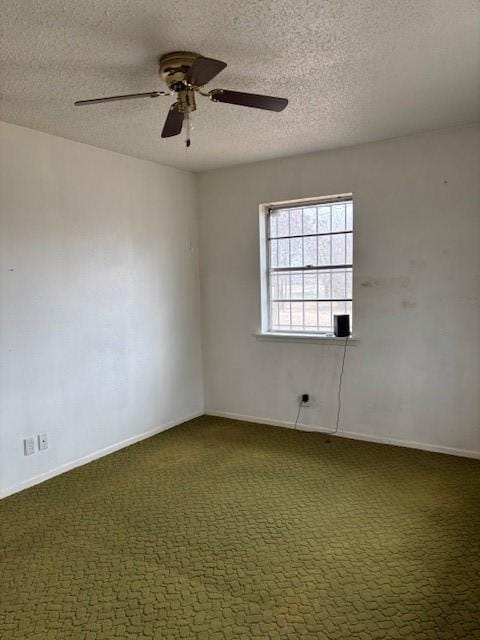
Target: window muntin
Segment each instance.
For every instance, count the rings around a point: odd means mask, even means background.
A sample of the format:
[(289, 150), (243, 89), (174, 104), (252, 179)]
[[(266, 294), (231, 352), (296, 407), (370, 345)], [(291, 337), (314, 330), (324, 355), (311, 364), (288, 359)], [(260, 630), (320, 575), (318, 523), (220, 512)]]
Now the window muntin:
[(333, 314), (352, 314), (353, 227), (353, 202), (351, 197), (322, 201), (318, 203), (298, 204), (268, 208), (266, 214), (268, 322), (268, 330), (274, 332), (333, 334)]

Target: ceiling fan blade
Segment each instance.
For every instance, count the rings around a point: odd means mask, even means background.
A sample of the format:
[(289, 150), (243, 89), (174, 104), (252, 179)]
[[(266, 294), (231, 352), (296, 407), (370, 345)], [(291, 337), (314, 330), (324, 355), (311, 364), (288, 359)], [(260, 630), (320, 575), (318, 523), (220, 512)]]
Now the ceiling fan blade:
[(166, 96), (171, 94), (161, 91), (154, 91), (152, 92), (138, 93), (122, 95), (99, 98), (95, 99), (81, 100), (75, 102), (74, 105), (78, 106), (101, 103), (132, 99), (143, 98), (147, 97), (154, 98), (161, 96)]
[(288, 100), (284, 98), (275, 97), (249, 93), (220, 89), (216, 89), (209, 92), (212, 101), (232, 104), (280, 112), (288, 105)]
[(181, 133), (184, 117), (184, 113), (179, 111), (179, 105), (177, 101), (170, 107), (162, 132), (161, 137), (163, 138), (175, 136)]
[(190, 84), (196, 86), (202, 86), (211, 80), (227, 66), (225, 62), (201, 56), (198, 56), (194, 61), (186, 77), (186, 81)]

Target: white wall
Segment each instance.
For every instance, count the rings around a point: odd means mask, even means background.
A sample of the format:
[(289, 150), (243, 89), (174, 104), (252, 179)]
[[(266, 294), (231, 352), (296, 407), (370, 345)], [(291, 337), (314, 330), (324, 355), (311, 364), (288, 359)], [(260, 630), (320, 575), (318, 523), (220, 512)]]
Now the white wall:
[[(302, 413), (301, 422), (307, 428), (329, 428), (334, 424), (341, 349), (337, 346), (262, 342), (251, 336), (260, 325), (258, 203), (352, 191), (355, 199), (355, 331), (360, 341), (349, 349), (345, 371), (341, 431), (369, 438), (417, 443), (432, 448), (475, 454), (480, 453), (480, 345), (479, 334), (480, 248), (480, 127), (468, 126), (351, 148), (213, 171), (198, 175), (201, 234), (201, 281), (206, 411), (282, 424), (295, 420), (297, 394), (308, 391), (314, 398), (313, 406)], [(203, 411), (203, 400), (195, 178), (190, 174), (0, 122), (0, 497)], [(24, 457), (23, 437), (48, 432), (50, 449)]]
[[(0, 423), (0, 494), (5, 495), (75, 462), (149, 431), (158, 429), (203, 412), (195, 180), (194, 175), (4, 123), (0, 125)], [(50, 448), (26, 458), (23, 454), (23, 437), (48, 431)]]
[(336, 392), (342, 351), (338, 346), (261, 342), (251, 336), (260, 326), (258, 203), (349, 192), (353, 192), (355, 221), (354, 330), (360, 341), (348, 350), (344, 378), (341, 430), (376, 439), (418, 443), (434, 449), (480, 453), (480, 332), (479, 293), (480, 251), (479, 126), (467, 126), (350, 148), (206, 172), (199, 177), (201, 279), (203, 319), (203, 341), (206, 412), (250, 417), (277, 423), (294, 421), (297, 412), (296, 397), (306, 391), (314, 396), (314, 406), (303, 411), (302, 424), (329, 429), (335, 422), (337, 403)]

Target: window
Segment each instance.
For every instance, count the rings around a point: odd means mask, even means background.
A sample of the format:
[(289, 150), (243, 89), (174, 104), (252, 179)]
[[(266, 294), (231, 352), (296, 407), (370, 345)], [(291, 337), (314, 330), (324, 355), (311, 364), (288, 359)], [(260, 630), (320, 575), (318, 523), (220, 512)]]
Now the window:
[(262, 288), (263, 309), (262, 328), (264, 332), (333, 334), (333, 315), (338, 314), (352, 314), (353, 225), (353, 202), (351, 196), (339, 196), (319, 200), (268, 206), (263, 207), (263, 246), (262, 253), (264, 281)]

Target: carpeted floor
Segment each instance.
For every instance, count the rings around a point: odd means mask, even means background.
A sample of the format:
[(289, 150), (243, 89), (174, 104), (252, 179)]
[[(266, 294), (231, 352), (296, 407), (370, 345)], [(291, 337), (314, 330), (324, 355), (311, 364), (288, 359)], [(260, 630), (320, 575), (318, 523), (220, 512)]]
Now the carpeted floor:
[(452, 640), (480, 638), (480, 463), (474, 460), (337, 438), (327, 445), (322, 435), (207, 417), (202, 417), (0, 502), (0, 637), (4, 640), (30, 639), (83, 640), (156, 638), (164, 640), (291, 639), (339, 640), (412, 639)]

